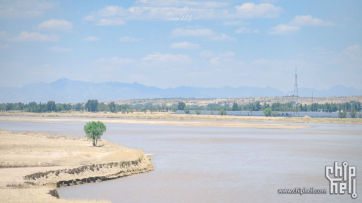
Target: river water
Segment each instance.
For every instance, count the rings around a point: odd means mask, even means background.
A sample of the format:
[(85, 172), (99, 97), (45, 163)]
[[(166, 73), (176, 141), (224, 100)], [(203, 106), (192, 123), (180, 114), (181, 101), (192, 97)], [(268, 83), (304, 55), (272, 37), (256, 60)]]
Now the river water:
[[(362, 125), (306, 124), (312, 127), (295, 130), (233, 128), (193, 127), (141, 124), (107, 124), (107, 130), (103, 137), (113, 142), (132, 148), (141, 149), (146, 153), (157, 154), (153, 158), (156, 168), (152, 172), (100, 183), (80, 185), (57, 189), (62, 199), (73, 199), (108, 200), (114, 202), (350, 202), (358, 202), (361, 197), (354, 201), (349, 194), (340, 195), (320, 194), (278, 194), (277, 189), (310, 188), (329, 190), (329, 182), (325, 177), (325, 167), (331, 165), (337, 160), (340, 165), (343, 160), (357, 167), (357, 194), (362, 196), (362, 136), (352, 134), (362, 134)], [(0, 121), (0, 129), (19, 131), (41, 131), (53, 134), (76, 135), (84, 135), (83, 129), (84, 123), (76, 122), (37, 123), (10, 121)]]

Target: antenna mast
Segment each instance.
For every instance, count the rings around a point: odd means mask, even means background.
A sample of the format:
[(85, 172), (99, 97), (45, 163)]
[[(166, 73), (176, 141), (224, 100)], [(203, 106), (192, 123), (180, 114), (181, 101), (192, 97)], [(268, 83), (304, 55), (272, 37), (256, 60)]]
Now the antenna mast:
[(296, 95), (297, 99), (296, 105), (298, 103), (298, 91), (297, 76), (297, 68), (296, 66), (295, 73), (295, 80), (294, 91), (294, 95), (295, 97)]

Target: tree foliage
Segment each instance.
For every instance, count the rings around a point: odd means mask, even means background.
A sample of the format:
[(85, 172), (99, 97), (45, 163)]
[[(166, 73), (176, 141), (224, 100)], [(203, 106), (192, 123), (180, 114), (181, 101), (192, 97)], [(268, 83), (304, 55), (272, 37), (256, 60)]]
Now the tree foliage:
[(190, 107), (184, 107), (184, 112), (185, 114), (189, 114), (190, 112)]
[(278, 111), (272, 111), (271, 114), (271, 116), (275, 117), (279, 115)]
[(47, 104), (47, 110), (51, 112), (56, 110), (56, 105), (54, 101), (48, 101)]
[(112, 102), (108, 104), (108, 106), (109, 110), (113, 113), (116, 113), (117, 111), (116, 106), (114, 102)]
[(339, 110), (338, 113), (338, 117), (341, 118), (346, 118), (346, 111), (343, 111)]
[(93, 146), (97, 146), (97, 140), (100, 139), (100, 138), (106, 130), (106, 126), (101, 122), (100, 121), (94, 122), (96, 121), (89, 121), (91, 122), (87, 122), (84, 127), (84, 130), (86, 134), (86, 138), (87, 137), (93, 141)]
[(267, 117), (272, 115), (272, 109), (271, 108), (267, 108), (263, 110), (264, 115)]
[(237, 103), (233, 103), (232, 107), (232, 111), (238, 111), (238, 104)]
[(88, 100), (86, 104), (85, 105), (86, 110), (90, 112), (97, 112), (98, 110), (98, 100), (96, 99), (94, 100)]
[(353, 118), (357, 117), (356, 116), (356, 112), (354, 108), (349, 112), (349, 115)]
[(186, 106), (187, 105), (183, 102), (179, 102), (178, 105), (178, 110), (184, 110), (184, 109)]
[(224, 116), (222, 115), (227, 115), (227, 112), (223, 109), (222, 108), (219, 112), (219, 115)]

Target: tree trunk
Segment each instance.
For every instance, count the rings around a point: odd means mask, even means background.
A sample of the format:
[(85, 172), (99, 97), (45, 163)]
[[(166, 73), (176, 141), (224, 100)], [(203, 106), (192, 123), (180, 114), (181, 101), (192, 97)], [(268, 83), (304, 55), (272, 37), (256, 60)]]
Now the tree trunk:
[(96, 143), (94, 138), (93, 141), (93, 146), (96, 146)]

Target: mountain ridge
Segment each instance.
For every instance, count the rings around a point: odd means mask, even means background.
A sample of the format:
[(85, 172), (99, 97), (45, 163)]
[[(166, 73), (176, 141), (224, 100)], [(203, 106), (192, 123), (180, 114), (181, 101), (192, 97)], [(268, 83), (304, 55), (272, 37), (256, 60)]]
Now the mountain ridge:
[[(71, 103), (84, 102), (90, 99), (97, 99), (101, 102), (108, 101), (115, 101), (132, 99), (159, 98), (187, 98), (191, 97), (196, 98), (230, 98), (253, 97), (267, 97), (292, 95), (293, 91), (287, 92), (283, 92), (275, 88), (269, 86), (264, 88), (243, 86), (235, 88), (227, 86), (216, 88), (209, 88), (186, 86), (182, 86), (174, 88), (160, 88), (152, 86), (147, 86), (136, 82), (132, 83), (122, 83), (114, 81), (99, 83), (87, 82), (70, 80), (66, 78), (62, 78), (50, 83), (39, 82), (25, 85), (19, 88), (13, 87), (0, 87), (0, 103), (17, 102), (27, 103), (32, 101), (39, 102), (45, 102), (52, 100), (58, 103)], [(337, 85), (327, 90), (318, 90), (310, 88), (299, 88), (299, 97), (312, 97), (312, 91), (314, 97), (352, 96), (362, 95), (362, 91), (352, 87), (346, 87), (342, 85)]]

